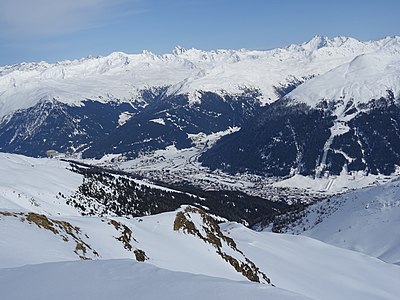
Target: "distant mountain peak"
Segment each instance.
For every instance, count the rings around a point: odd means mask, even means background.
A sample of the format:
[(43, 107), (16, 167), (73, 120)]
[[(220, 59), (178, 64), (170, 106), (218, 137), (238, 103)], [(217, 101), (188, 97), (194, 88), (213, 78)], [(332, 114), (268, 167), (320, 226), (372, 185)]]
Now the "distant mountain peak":
[(172, 53), (175, 55), (180, 55), (186, 52), (187, 50), (179, 45), (175, 46), (175, 47)]
[(316, 35), (309, 41), (303, 44), (303, 46), (306, 46), (312, 49), (319, 49), (323, 47), (327, 46), (328, 42), (332, 41), (326, 36), (318, 35)]

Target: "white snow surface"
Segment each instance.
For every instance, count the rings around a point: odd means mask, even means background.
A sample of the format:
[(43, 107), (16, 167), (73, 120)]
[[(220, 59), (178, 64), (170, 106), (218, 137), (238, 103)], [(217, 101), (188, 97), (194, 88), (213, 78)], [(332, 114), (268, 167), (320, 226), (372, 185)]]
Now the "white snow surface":
[(132, 114), (132, 113), (127, 112), (123, 112), (119, 115), (118, 122), (119, 126), (123, 126), (130, 118), (131, 120)]
[[(173, 230), (174, 221), (176, 216), (176, 212), (169, 212), (157, 215), (131, 219), (117, 218), (112, 219), (131, 228), (133, 238), (131, 242), (132, 248), (143, 250), (149, 258), (147, 262), (164, 269), (186, 272), (238, 281), (248, 281), (244, 277), (218, 255), (214, 246), (192, 235)], [(31, 224), (26, 221), (21, 221), (21, 216), (3, 216), (0, 209), (0, 264), (0, 268), (17, 267), (29, 264), (36, 264), (61, 261), (79, 260), (79, 256), (74, 252), (75, 242), (70, 239), (66, 243), (60, 234), (55, 234), (49, 230), (39, 228), (36, 224)], [(50, 219), (65, 221), (80, 229), (80, 238), (88, 245), (97, 252), (98, 256), (94, 255), (88, 250), (86, 257), (93, 259), (135, 258), (134, 253), (125, 248), (123, 243), (117, 239), (121, 234), (115, 227), (108, 218), (90, 217), (58, 217), (51, 216)], [(195, 219), (194, 221), (199, 229), (203, 223)], [(231, 255), (235, 255), (229, 249), (222, 249)]]
[[(306, 210), (306, 214), (301, 223), (291, 230), (293, 232), (312, 237), (333, 245), (365, 253), (391, 263), (400, 265), (400, 237), (398, 230), (400, 227), (400, 181), (395, 181), (380, 186), (367, 188), (342, 195), (320, 203), (313, 205)], [(307, 230), (303, 232), (303, 227)]]
[(11, 269), (0, 269), (0, 286), (2, 293), (2, 299), (6, 300), (39, 299), (49, 299), (68, 300), (72, 299), (87, 300), (95, 299), (100, 300), (116, 299), (120, 300), (137, 299), (197, 299), (201, 300), (206, 299), (212, 300), (229, 299), (263, 299), (286, 300), (292, 299), (305, 300), (310, 298), (274, 287), (247, 282), (236, 282), (221, 278), (217, 278), (180, 272), (175, 272), (155, 267), (148, 264), (138, 263), (132, 260), (104, 260), (100, 261), (62, 262), (27, 266)]
[[(132, 101), (138, 98), (140, 89), (151, 87), (170, 86), (168, 93), (187, 93), (193, 102), (198, 101), (198, 90), (208, 91), (240, 93), (244, 87), (260, 89), (264, 104), (278, 99), (274, 86), (284, 86), (294, 80), (299, 80), (325, 73), (345, 63), (351, 63), (356, 71), (358, 63), (363, 63), (362, 55), (378, 51), (382, 53), (398, 51), (400, 37), (389, 37), (376, 41), (362, 42), (352, 38), (342, 37), (330, 38), (317, 36), (306, 43), (266, 51), (244, 50), (226, 50), (204, 51), (193, 49), (186, 50), (178, 46), (171, 54), (158, 55), (145, 51), (140, 54), (128, 54), (116, 52), (104, 57), (92, 57), (71, 61), (64, 61), (51, 64), (45, 62), (33, 63), (24, 63), (11, 66), (0, 67), (0, 117), (19, 109), (28, 108), (41, 100), (54, 99), (69, 104), (80, 105), (82, 100), (89, 99), (105, 102), (111, 100)], [(393, 70), (388, 67), (386, 71), (390, 74), (397, 71), (397, 66)], [(385, 81), (378, 84), (384, 85)]]
[(307, 296), (313, 299), (329, 300), (346, 299), (374, 300), (381, 299), (397, 299), (400, 292), (400, 266), (389, 264), (354, 251), (338, 248), (313, 239), (302, 236), (268, 233), (270, 232), (256, 232), (237, 224), (224, 224), (224, 232), (229, 232), (231, 237), (237, 242), (238, 248), (242, 249), (248, 256), (252, 260), (262, 269), (268, 270), (269, 275), (275, 285)]
[[(83, 176), (70, 170), (71, 167), (69, 163), (57, 159), (41, 158), (34, 158), (16, 154), (0, 153), (0, 209), (4, 209), (8, 211), (31, 211), (37, 213), (53, 216), (76, 216), (81, 214), (74, 208), (66, 204), (66, 199), (77, 191), (79, 186), (83, 183)], [(160, 190), (175, 192), (179, 191), (157, 185), (148, 180), (133, 179), (137, 184)], [(118, 158), (120, 156), (110, 155), (106, 159)]]
[(61, 197), (60, 193), (67, 197), (76, 191), (78, 187), (83, 181), (83, 176), (68, 170), (70, 164), (55, 159), (39, 158), (33, 158), (14, 154), (0, 153), (0, 208), (15, 211), (24, 210), (53, 215), (78, 215), (78, 212), (73, 208), (65, 204), (65, 200)]
[[(177, 285), (181, 276), (194, 281), (193, 285), (202, 280), (240, 287), (250, 286), (258, 300), (259, 294), (267, 296), (271, 288), (249, 283), (217, 255), (214, 247), (191, 235), (171, 230), (175, 212), (128, 220), (121, 218), (115, 219), (131, 228), (136, 241), (131, 242), (133, 246), (144, 250), (149, 260), (139, 265), (129, 260), (115, 261), (62, 263), (46, 265), (24, 266), (17, 263), (30, 264), (38, 264), (37, 255), (41, 252), (42, 262), (51, 261), (56, 262), (79, 259), (72, 251), (71, 245), (62, 241), (57, 235), (12, 217), (0, 217), (2, 242), (0, 249), (0, 285), (3, 295), (10, 295), (9, 299), (21, 299), (28, 291), (34, 295), (49, 295), (55, 291), (48, 287), (63, 285), (74, 286), (65, 283), (76, 283), (76, 292), (89, 293), (94, 287), (103, 288), (105, 295), (115, 290), (115, 286), (119, 287), (135, 274), (147, 278), (147, 270), (153, 270), (149, 276), (155, 276), (154, 281), (131, 280), (131, 286), (146, 286), (148, 289), (141, 290), (145, 299), (161, 291), (152, 291), (157, 286), (171, 283), (162, 276), (158, 279), (157, 274), (167, 274)], [(221, 225), (224, 233), (234, 239), (239, 249), (271, 278), (272, 283), (277, 286), (276, 292), (278, 297), (283, 289), (299, 294), (312, 299), (397, 299), (400, 292), (399, 280), (400, 276), (400, 267), (357, 252), (335, 247), (307, 237), (253, 231), (237, 223), (226, 223)], [(133, 258), (133, 253), (125, 249), (117, 238), (119, 233), (105, 219), (81, 217), (67, 220), (80, 228), (82, 234), (89, 237), (84, 241), (99, 252), (101, 260), (128, 258)], [(71, 296), (75, 289), (67, 290), (60, 288), (61, 294)], [(23, 289), (14, 289), (12, 283), (19, 284), (28, 281)], [(193, 287), (193, 296), (206, 295)], [(165, 297), (170, 298), (170, 290), (164, 290)], [(24, 232), (21, 227), (32, 228)], [(13, 258), (16, 265), (9, 265)], [(47, 234), (47, 240), (39, 237)], [(15, 269), (9, 269), (18, 265), (22, 267)], [(180, 275), (170, 271), (186, 273)], [(22, 281), (14, 281), (18, 276)], [(235, 299), (244, 299), (238, 295)], [(44, 284), (49, 288), (43, 289)], [(221, 286), (225, 293), (229, 293)], [(193, 274), (203, 275), (198, 277)]]
[(165, 125), (165, 120), (162, 118), (155, 118), (157, 119), (152, 119), (148, 121), (153, 122), (161, 125)]
[(392, 90), (396, 99), (400, 96), (400, 39), (387, 40), (386, 46), (372, 53), (365, 53), (358, 55), (353, 59), (323, 74), (312, 79), (300, 86), (286, 96), (297, 101), (306, 103), (313, 107), (321, 100), (333, 100), (337, 101), (342, 100), (346, 104), (348, 101), (353, 100), (358, 103), (365, 103), (373, 99), (377, 99), (387, 96), (388, 90)]

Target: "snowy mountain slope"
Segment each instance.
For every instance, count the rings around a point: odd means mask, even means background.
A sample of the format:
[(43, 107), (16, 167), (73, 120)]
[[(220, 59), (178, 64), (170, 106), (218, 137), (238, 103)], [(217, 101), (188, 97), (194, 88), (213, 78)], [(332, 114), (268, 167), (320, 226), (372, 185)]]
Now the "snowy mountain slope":
[(400, 164), (400, 127), (400, 45), (398, 39), (388, 41), (385, 47), (373, 52), (357, 55), (354, 59), (312, 79), (301, 85), (279, 100), (262, 109), (255, 120), (248, 122), (239, 132), (223, 138), (211, 149), (201, 157), (203, 164), (213, 169), (221, 169), (232, 173), (251, 171), (266, 175), (291, 176), (298, 174), (319, 177), (331, 174), (338, 175), (344, 172), (357, 172), (361, 171), (366, 173), (392, 175)]
[(162, 269), (146, 264), (137, 263), (131, 260), (103, 260), (101, 261), (94, 261), (55, 263), (27, 266), (11, 269), (0, 269), (0, 287), (2, 291), (2, 299), (8, 300), (33, 299), (57, 299), (64, 300), (76, 299), (85, 300), (96, 299), (100, 300), (117, 299), (199, 299), (264, 299), (287, 300), (292, 299), (305, 300), (309, 298), (295, 293), (268, 286), (261, 286), (254, 283), (233, 281), (225, 279), (172, 271)]
[(48, 159), (38, 159), (12, 154), (0, 153), (0, 208), (8, 210), (24, 210), (53, 215), (79, 215), (78, 211), (65, 203), (65, 199), (61, 195), (66, 197), (70, 196), (76, 191), (83, 180), (83, 176), (68, 170), (69, 164), (61, 161)]
[(160, 149), (173, 145), (179, 149), (191, 147), (192, 143), (190, 135), (202, 133), (208, 134), (226, 130), (232, 126), (240, 126), (256, 114), (260, 104), (257, 98), (258, 91), (246, 89), (240, 94), (223, 96), (209, 92), (197, 92), (202, 101), (191, 103), (187, 95), (176, 95), (166, 96), (163, 88), (159, 93), (147, 100), (148, 105), (141, 110), (122, 126), (117, 128), (109, 134), (105, 134), (101, 139), (95, 140), (91, 146), (83, 153), (83, 157), (93, 157), (100, 158), (106, 154), (122, 154), (129, 158), (136, 157), (142, 153)]
[(265, 51), (237, 50), (220, 50), (208, 52), (194, 49), (186, 50), (179, 47), (171, 54), (157, 55), (145, 51), (141, 54), (131, 55), (118, 52), (105, 57), (89, 58), (72, 61), (67, 61), (50, 64), (44, 62), (36, 63), (26, 63), (0, 68), (0, 117), (16, 110), (31, 107), (39, 101), (55, 99), (62, 102), (77, 105), (85, 99), (104, 101), (119, 99), (123, 101), (135, 100), (139, 95), (138, 91), (149, 87), (170, 86), (169, 93), (189, 93), (192, 101), (198, 101), (197, 90), (208, 91), (226, 91), (230, 93), (240, 93), (243, 87), (258, 88), (262, 93), (262, 102), (271, 102), (278, 98), (276, 88), (285, 88), (296, 82), (300, 83), (311, 76), (322, 74), (342, 64), (350, 61), (359, 55), (376, 51), (398, 42), (399, 37), (387, 38), (377, 41), (362, 42), (351, 38), (339, 37), (332, 39), (317, 36), (308, 42), (300, 45), (294, 45), (284, 48)]
[[(42, 158), (33, 158), (20, 155), (4, 153), (0, 153), (0, 208), (9, 211), (26, 211), (53, 216), (80, 216), (83, 210), (68, 203), (78, 194), (88, 195), (81, 191), (87, 182), (83, 171), (90, 169), (83, 166), (79, 168), (69, 162), (56, 159)], [(121, 179), (127, 181), (130, 186), (139, 186), (142, 190), (141, 197), (144, 202), (149, 201), (148, 205), (155, 204), (150, 202), (155, 200), (146, 198), (146, 191), (150, 194), (154, 194), (158, 191), (169, 193), (184, 194), (180, 191), (166, 188), (147, 181), (129, 177)], [(106, 209), (100, 210), (99, 207), (95, 214), (115, 215), (115, 211), (111, 209)], [(93, 178), (102, 173), (108, 179), (113, 176), (105, 171), (96, 169), (99, 174), (92, 171)], [(115, 194), (117, 187), (107, 186), (107, 191), (111, 194)], [(92, 184), (94, 188), (101, 189), (102, 185), (96, 182)], [(185, 194), (190, 199), (197, 199), (195, 195)], [(99, 197), (96, 199), (88, 199), (94, 201), (102, 201), (103, 199)], [(114, 174), (115, 178), (123, 177)], [(166, 201), (172, 201), (169, 196)], [(147, 214), (143, 210), (140, 214)], [(125, 215), (129, 215), (125, 210)]]
[(253, 231), (235, 224), (225, 224), (221, 229), (236, 241), (239, 247), (244, 249), (245, 253), (262, 268), (268, 268), (272, 281), (278, 286), (305, 295), (313, 299), (335, 300), (340, 299), (397, 299), (400, 291), (398, 283), (400, 278), (400, 268), (395, 266), (356, 252), (338, 248), (326, 244), (319, 241), (301, 236), (294, 236)]
[[(246, 257), (245, 263), (252, 262), (270, 277), (272, 283), (280, 289), (284, 289), (314, 299), (396, 299), (399, 293), (398, 278), (400, 278), (400, 269), (396, 266), (356, 252), (334, 247), (306, 237), (274, 234), (265, 232), (255, 232), (237, 223), (229, 223), (221, 224), (220, 235), (215, 231), (209, 232), (207, 236), (210, 240), (205, 242), (195, 231), (191, 232), (190, 226), (178, 229), (175, 224), (180, 212), (171, 212), (158, 215), (131, 219), (120, 218), (74, 217), (61, 219), (79, 228), (79, 235), (86, 250), (87, 257), (102, 261), (93, 264), (105, 265), (105, 274), (110, 274), (112, 282), (125, 274), (124, 269), (133, 264), (125, 260), (120, 271), (111, 267), (107, 273), (107, 259), (136, 258), (134, 251), (140, 249), (145, 266), (152, 265), (162, 269), (211, 276), (216, 280), (231, 280), (244, 285), (247, 279), (239, 273), (217, 253), (218, 249), (213, 242), (217, 241), (216, 236), (222, 243), (220, 250), (237, 259)], [(72, 246), (77, 242), (70, 239), (67, 243), (58, 235), (34, 223), (22, 222), (17, 217), (0, 215), (2, 242), (8, 247), (0, 247), (0, 286), (12, 280), (17, 269), (4, 269), (4, 268), (52, 261), (79, 260)], [(195, 226), (202, 236), (210, 227), (201, 218), (200, 214), (182, 211)], [(54, 264), (54, 272), (63, 272), (65, 266), (71, 265), (71, 263)], [(23, 278), (31, 274), (29, 268), (40, 269), (42, 265), (18, 268), (26, 273)], [(226, 242), (230, 240), (232, 246), (232, 240), (239, 251), (235, 251)], [(89, 286), (94, 280), (94, 276), (85, 281)], [(84, 261), (80, 268), (85, 269), (87, 265)], [(223, 242), (221, 236), (226, 236)], [(84, 254), (81, 249), (78, 254)], [(95, 250), (98, 255), (92, 255)], [(47, 239), (42, 237), (47, 234)]]
[[(129, 220), (120, 218), (116, 219), (80, 217), (70, 218), (48, 217), (26, 213), (18, 213), (4, 212), (0, 213), (2, 244), (9, 245), (0, 248), (1, 258), (0, 267), (14, 267), (30, 264), (85, 259), (104, 259), (127, 258), (145, 261), (164, 269), (187, 272), (240, 281), (247, 280), (268, 283), (269, 280), (264, 273), (251, 263), (242, 252), (222, 236), (214, 226), (214, 220), (207, 224), (196, 211), (187, 212), (182, 210), (188, 220), (187, 224), (194, 224), (194, 229), (199, 235), (186, 231), (186, 227), (180, 228), (174, 227), (178, 213), (174, 212)], [(238, 271), (230, 262), (236, 261), (238, 265)], [(241, 268), (247, 272), (242, 274)]]
[(99, 259), (99, 253), (89, 245), (90, 241), (89, 238), (80, 228), (68, 221), (31, 212), (16, 211), (16, 212), (0, 209), (0, 231), (1, 235), (0, 248), (0, 253), (2, 257), (0, 264), (0, 268), (11, 267), (48, 262), (77, 260), (82, 259)]
[(399, 248), (400, 242), (398, 231), (400, 224), (400, 187), (399, 180), (379, 186), (363, 189), (332, 198), (310, 206), (304, 212), (303, 217), (296, 221), (296, 227), (288, 226), (287, 231), (312, 237), (333, 245), (365, 253), (391, 263), (400, 264), (400, 252)]
[(94, 101), (83, 101), (80, 106), (72, 106), (56, 101), (42, 101), (31, 107), (25, 110), (20, 110), (0, 121), (0, 151), (22, 154), (35, 157), (42, 157), (46, 155), (46, 151), (50, 149), (56, 150), (60, 153), (80, 153), (89, 147), (95, 140), (102, 139), (114, 131), (118, 125), (119, 116), (124, 113), (133, 114), (142, 108), (143, 103), (120, 103), (114, 102), (102, 103)]
[(194, 208), (188, 208), (175, 212), (129, 220), (121, 218), (116, 219), (92, 217), (54, 217), (25, 212), (0, 212), (0, 230), (2, 238), (0, 252), (1, 256), (0, 267), (15, 267), (27, 264), (85, 259), (102, 259), (129, 258), (148, 262), (162, 268), (177, 271), (181, 271), (236, 280), (247, 280), (264, 283), (269, 283), (270, 279), (257, 266), (252, 263), (240, 249), (236, 248), (234, 241), (222, 235), (214, 219)]
[(216, 132), (227, 129), (231, 126), (240, 126), (248, 119), (254, 116), (260, 105), (257, 98), (258, 92), (253, 90), (245, 90), (239, 95), (226, 95), (222, 96), (209, 92), (198, 92), (201, 102), (189, 103), (188, 95), (174, 95), (166, 96), (166, 88), (151, 88), (140, 91), (140, 100), (131, 100), (135, 102), (123, 103), (116, 101), (110, 101), (106, 103), (88, 100), (82, 101), (79, 106), (72, 106), (55, 100), (47, 101), (42, 101), (29, 108), (20, 110), (0, 120), (0, 151), (9, 152), (38, 157), (45, 156), (47, 150), (54, 149), (61, 153), (72, 153), (76, 156), (93, 157), (101, 158), (105, 154), (121, 154), (127, 157), (135, 157), (141, 153), (165, 148), (170, 145), (174, 145), (179, 148), (190, 147), (193, 141), (188, 136), (192, 134)]
[(288, 94), (286, 97), (302, 102), (314, 107), (322, 100), (333, 101), (343, 101), (343, 108), (350, 101), (358, 103), (366, 103), (373, 99), (390, 96), (395, 98), (399, 98), (400, 86), (400, 46), (399, 41), (393, 41), (388, 47), (372, 53), (362, 54), (357, 56), (351, 61), (339, 66), (328, 72), (312, 79)]

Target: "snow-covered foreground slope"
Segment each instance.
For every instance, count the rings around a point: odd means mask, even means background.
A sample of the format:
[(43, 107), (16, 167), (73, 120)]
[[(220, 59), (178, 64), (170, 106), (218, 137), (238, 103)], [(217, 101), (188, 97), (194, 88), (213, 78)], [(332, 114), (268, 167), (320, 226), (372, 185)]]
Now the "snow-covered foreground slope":
[[(114, 290), (115, 284), (119, 287), (122, 282), (142, 270), (145, 279), (147, 270), (153, 270), (157, 274), (170, 274), (172, 282), (175, 274), (145, 266), (141, 267), (128, 261), (88, 263), (64, 263), (23, 267), (22, 265), (51, 261), (79, 260), (79, 255), (96, 260), (105, 259), (135, 258), (135, 251), (140, 250), (144, 255), (144, 265), (150, 264), (163, 269), (214, 277), (211, 281), (227, 283), (227, 288), (231, 285), (247, 286), (247, 279), (235, 270), (217, 251), (223, 252), (238, 260), (239, 264), (253, 262), (260, 272), (264, 272), (277, 287), (277, 298), (271, 295), (272, 299), (280, 299), (280, 289), (288, 290), (313, 299), (396, 299), (400, 292), (400, 268), (360, 253), (327, 245), (322, 242), (301, 236), (281, 235), (264, 232), (256, 232), (236, 223), (224, 223), (220, 235), (199, 212), (182, 210), (187, 221), (176, 221), (179, 213), (173, 212), (140, 218), (128, 219), (123, 218), (111, 219), (92, 217), (72, 217), (61, 219), (71, 225), (73, 230), (64, 230), (58, 226), (58, 218), (50, 219), (58, 233), (52, 231), (33, 222), (21, 221), (21, 215), (15, 216), (0, 215), (0, 253), (0, 264), (1, 268), (22, 266), (17, 269), (0, 269), (0, 284), (3, 294), (7, 291), (12, 295), (23, 295), (13, 289), (3, 289), (18, 276), (40, 295), (43, 286), (31, 277), (40, 278), (42, 283), (51, 275), (54, 280), (54, 286), (75, 282), (74, 276), (58, 277), (53, 274), (76, 272), (84, 285), (77, 284), (77, 291), (87, 288), (86, 293), (94, 286), (106, 280), (111, 283), (103, 285), (106, 294)], [(259, 292), (267, 298), (271, 289), (249, 284), (258, 300)], [(193, 280), (196, 286), (198, 278), (185, 274), (189, 282)], [(162, 276), (158, 285), (169, 284)], [(148, 291), (149, 298), (157, 291)], [(192, 293), (197, 297), (197, 288)], [(132, 281), (132, 287), (136, 286), (136, 281)], [(206, 228), (216, 237), (208, 234)], [(153, 281), (147, 285), (154, 287)], [(233, 297), (233, 299), (243, 299), (243, 297)], [(31, 274), (43, 274), (43, 277)], [(221, 242), (220, 248), (216, 239)], [(191, 221), (195, 227), (189, 226)], [(229, 242), (230, 237), (234, 243)]]
[(369, 299), (373, 300), (382, 299), (398, 299), (400, 292), (400, 267), (388, 264), (377, 259), (352, 251), (338, 248), (307, 237), (276, 234), (265, 232), (256, 232), (235, 224), (225, 224), (222, 231), (227, 232), (248, 255), (253, 260), (263, 268), (268, 268), (269, 273), (275, 285), (293, 291), (306, 295), (313, 299), (335, 300), (340, 299)]
[(297, 227), (289, 229), (289, 231), (312, 237), (337, 246), (354, 250), (365, 253), (391, 263), (400, 264), (400, 238), (398, 230), (400, 227), (400, 181), (395, 181), (380, 186), (368, 188), (335, 197), (329, 200), (326, 200), (308, 207), (303, 218), (296, 222)]
[(78, 187), (82, 182), (83, 176), (68, 170), (69, 164), (61, 161), (48, 159), (38, 159), (14, 154), (0, 153), (0, 208), (10, 210), (25, 210), (54, 215), (78, 215), (78, 212), (73, 208), (65, 204), (65, 200), (60, 195), (68, 196), (75, 192)]
[(229, 255), (241, 265), (250, 265), (249, 273), (259, 277), (254, 279), (265, 283), (269, 280), (247, 261), (244, 254), (215, 230), (216, 223), (210, 225), (209, 219), (204, 219), (202, 214), (195, 211), (183, 211), (186, 217), (180, 227), (176, 227), (177, 213), (173, 212), (146, 217), (127, 220), (123, 218), (111, 219), (92, 217), (77, 217), (63, 218), (47, 217), (30, 213), (20, 213), (0, 212), (0, 234), (2, 238), (0, 242), (0, 267), (14, 267), (29, 264), (84, 259), (138, 258), (139, 252), (143, 254), (143, 260), (162, 268), (236, 280), (246, 280), (250, 278), (240, 270), (236, 270), (224, 254)]
[(208, 299), (212, 300), (227, 299), (272, 299), (276, 300), (297, 299), (310, 299), (298, 294), (269, 286), (246, 282), (238, 282), (225, 279), (172, 271), (162, 269), (146, 264), (137, 263), (131, 260), (105, 260), (97, 261), (54, 263), (26, 266), (13, 269), (0, 269), (0, 279), (1, 297), (5, 300), (40, 299), (51, 299), (68, 300), (72, 299), (87, 300), (95, 299), (99, 300), (120, 299)]
[(238, 50), (220, 50), (208, 52), (194, 49), (186, 50), (178, 48), (171, 54), (157, 55), (147, 52), (135, 55), (120, 53), (113, 53), (105, 57), (92, 58), (48, 64), (44, 62), (36, 63), (26, 63), (0, 68), (0, 117), (18, 109), (30, 107), (42, 100), (54, 99), (67, 103), (77, 104), (86, 99), (105, 101), (112, 99), (120, 99), (124, 101), (131, 101), (137, 98), (139, 89), (160, 86), (170, 86), (169, 93), (189, 93), (193, 102), (198, 100), (197, 90), (239, 93), (244, 87), (260, 89), (263, 102), (271, 102), (280, 97), (275, 87), (285, 89), (294, 84), (298, 84), (310, 77), (322, 74), (344, 63), (349, 62), (359, 55), (372, 52), (398, 44), (399, 37), (387, 38), (377, 41), (362, 42), (351, 38), (339, 37), (332, 39), (317, 36), (308, 42), (283, 48), (264, 51)]

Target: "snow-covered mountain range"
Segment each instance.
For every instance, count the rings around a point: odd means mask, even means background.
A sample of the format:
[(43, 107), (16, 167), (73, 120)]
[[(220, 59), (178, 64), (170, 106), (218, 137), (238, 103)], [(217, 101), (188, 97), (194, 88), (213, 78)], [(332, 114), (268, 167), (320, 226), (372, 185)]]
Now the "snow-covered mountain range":
[[(391, 175), (395, 172), (400, 163), (400, 140), (398, 139), (400, 115), (399, 111), (400, 89), (400, 46), (398, 38), (388, 38), (378, 50), (355, 55), (351, 60), (341, 64), (322, 74), (317, 75), (292, 90), (277, 101), (260, 109), (260, 114), (235, 134), (222, 139), (202, 157), (203, 164), (213, 169), (221, 169), (231, 172), (245, 172), (249, 170), (263, 174), (283, 176), (290, 176), (297, 174), (320, 176), (332, 174), (338, 175), (343, 171), (363, 171), (367, 173)], [(321, 49), (330, 48), (325, 45)]]
[[(145, 51), (141, 54), (128, 54), (117, 52), (104, 57), (92, 57), (79, 60), (58, 62), (53, 65), (45, 62), (35, 63), (24, 63), (0, 68), (0, 117), (19, 109), (25, 109), (34, 105), (39, 101), (55, 99), (64, 103), (76, 105), (87, 99), (99, 101), (119, 100), (131, 102), (140, 96), (139, 91), (151, 87), (168, 86), (168, 94), (190, 94), (190, 100), (197, 101), (199, 96), (196, 91), (208, 91), (233, 94), (238, 93), (245, 87), (259, 89), (261, 93), (260, 100), (264, 103), (273, 102), (281, 96), (277, 91), (302, 82), (312, 77), (323, 74), (343, 64), (350, 63), (354, 68), (363, 63), (374, 64), (373, 59), (362, 58), (364, 54), (375, 53), (374, 56), (398, 55), (400, 37), (388, 37), (381, 40), (363, 42), (352, 38), (338, 37), (331, 39), (317, 35), (307, 43), (264, 51), (243, 50), (229, 50), (203, 51), (195, 49), (186, 50), (178, 46), (171, 54), (157, 55)], [(339, 96), (351, 97), (349, 93)], [(384, 63), (386, 58), (384, 56), (380, 64)], [(330, 93), (336, 96), (338, 92)]]

